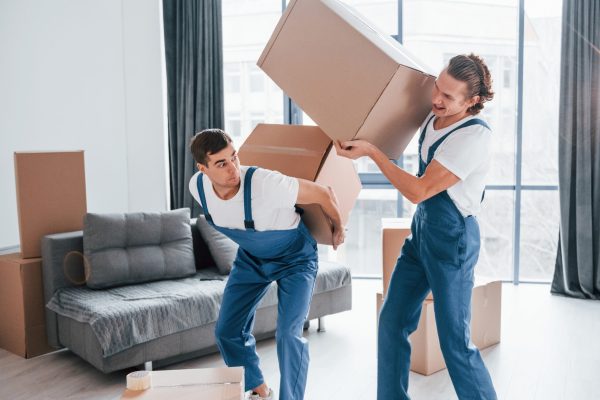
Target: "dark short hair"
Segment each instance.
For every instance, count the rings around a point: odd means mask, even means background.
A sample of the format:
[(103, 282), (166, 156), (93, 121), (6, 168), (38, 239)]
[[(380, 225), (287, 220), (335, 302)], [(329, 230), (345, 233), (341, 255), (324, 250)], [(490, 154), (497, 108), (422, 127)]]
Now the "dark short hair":
[(190, 141), (190, 149), (196, 162), (207, 166), (208, 158), (209, 155), (217, 153), (227, 147), (229, 143), (233, 143), (231, 137), (221, 129), (212, 128), (214, 129), (205, 129), (195, 134)]
[(484, 107), (484, 103), (493, 99), (494, 95), (492, 88), (492, 77), (486, 64), (482, 58), (472, 53), (468, 55), (457, 55), (450, 60), (447, 69), (447, 73), (454, 78), (467, 84), (467, 92), (466, 96), (469, 99), (479, 95), (479, 101), (467, 110), (470, 114), (475, 115), (479, 113)]

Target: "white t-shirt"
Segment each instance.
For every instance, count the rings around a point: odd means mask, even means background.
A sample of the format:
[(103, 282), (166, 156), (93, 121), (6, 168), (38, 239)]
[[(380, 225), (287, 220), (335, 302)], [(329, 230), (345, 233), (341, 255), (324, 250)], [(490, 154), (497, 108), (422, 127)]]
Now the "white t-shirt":
[[(300, 220), (300, 215), (294, 211), (299, 189), (299, 183), (297, 179), (282, 174), (276, 171), (258, 168), (252, 178), (251, 202), (252, 206), (252, 214), (256, 231), (279, 230), (284, 230), (296, 228)], [(220, 199), (216, 194), (210, 181), (206, 175), (203, 176), (203, 183), (208, 210), (213, 219), (214, 225), (227, 228), (244, 229), (244, 177), (249, 167), (241, 166), (240, 187), (235, 196), (227, 200)], [(189, 185), (189, 190), (196, 201), (201, 205), (197, 184), (199, 172), (192, 176)]]
[[(443, 141), (434, 153), (434, 159), (459, 178), (459, 182), (447, 189), (448, 194), (463, 216), (476, 215), (480, 212), (480, 206), (482, 194), (485, 187), (491, 153), (491, 147), (492, 131), (479, 124), (477, 124), (455, 131)], [(443, 136), (468, 120), (481, 117), (477, 115), (467, 117), (443, 129), (435, 130), (433, 126), (436, 118), (432, 119), (428, 124), (420, 155), (423, 161), (427, 161), (428, 152), (430, 147)], [(432, 116), (431, 112), (421, 127), (421, 131)]]

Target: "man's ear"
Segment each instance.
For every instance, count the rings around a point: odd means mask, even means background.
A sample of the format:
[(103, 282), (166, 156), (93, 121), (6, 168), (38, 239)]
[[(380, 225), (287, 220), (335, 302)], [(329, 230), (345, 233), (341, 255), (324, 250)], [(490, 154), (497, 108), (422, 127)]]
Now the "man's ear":
[(206, 168), (206, 166), (200, 163), (197, 163), (196, 165), (198, 169), (201, 173), (205, 173), (206, 171), (207, 166)]
[(469, 102), (469, 107), (471, 107), (478, 103), (480, 99), (480, 96), (477, 95), (477, 96), (472, 97)]

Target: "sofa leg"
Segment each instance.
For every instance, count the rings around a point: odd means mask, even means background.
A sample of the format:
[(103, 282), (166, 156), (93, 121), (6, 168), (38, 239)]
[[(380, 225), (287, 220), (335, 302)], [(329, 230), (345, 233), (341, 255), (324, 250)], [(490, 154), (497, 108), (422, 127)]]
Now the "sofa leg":
[(144, 370), (148, 371), (152, 371), (152, 363), (151, 361), (149, 362), (145, 362), (144, 365)]
[(318, 332), (326, 332), (325, 319), (325, 317), (322, 317), (318, 318)]

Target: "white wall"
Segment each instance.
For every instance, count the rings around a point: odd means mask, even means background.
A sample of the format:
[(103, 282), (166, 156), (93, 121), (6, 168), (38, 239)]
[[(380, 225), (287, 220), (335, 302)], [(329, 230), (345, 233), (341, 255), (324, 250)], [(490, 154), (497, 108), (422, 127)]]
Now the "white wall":
[(0, 7), (0, 248), (18, 244), (17, 208), (14, 181), (13, 151), (84, 149), (89, 212), (155, 211), (168, 209), (168, 189), (166, 151), (166, 116), (163, 92), (162, 29), (160, 18), (161, 0), (56, 0), (49, 2), (42, 0), (2, 0)]

